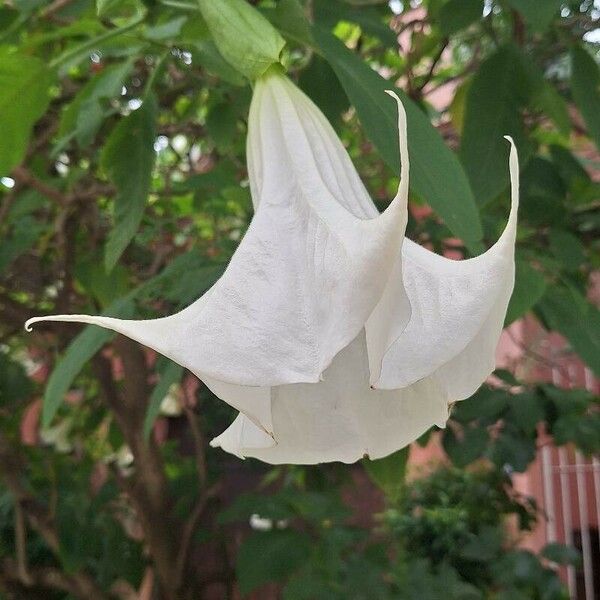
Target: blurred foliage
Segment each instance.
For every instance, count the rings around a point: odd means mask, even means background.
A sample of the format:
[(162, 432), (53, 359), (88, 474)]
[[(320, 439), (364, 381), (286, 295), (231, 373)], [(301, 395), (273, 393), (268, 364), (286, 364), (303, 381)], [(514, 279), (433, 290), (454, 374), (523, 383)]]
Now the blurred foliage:
[[(149, 319), (188, 305), (216, 281), (248, 225), (252, 210), (245, 166), (245, 133), (252, 78), (278, 59), (334, 125), (380, 209), (394, 195), (399, 168), (394, 107), (382, 90), (395, 86), (407, 105), (412, 173), (409, 237), (436, 250), (468, 257), (493, 244), (504, 226), (509, 206), (506, 133), (515, 137), (521, 160), (521, 198), (516, 285), (506, 324), (528, 315), (566, 339), (565, 353), (575, 352), (596, 376), (600, 375), (600, 316), (592, 300), (590, 279), (599, 268), (600, 72), (598, 66), (598, 10), (590, 0), (425, 0), (421, 2), (370, 0), (96, 0), (10, 0), (0, 8), (0, 536), (0, 596), (10, 598), (142, 598), (227, 598), (253, 591), (289, 599), (431, 598), (556, 599), (567, 597), (551, 564), (578, 562), (572, 550), (551, 544), (540, 557), (517, 548), (518, 538), (544, 516), (511, 488), (510, 473), (526, 471), (546, 430), (559, 445), (572, 444), (588, 455), (600, 450), (599, 400), (580, 388), (565, 390), (534, 379), (548, 359), (525, 347), (532, 372), (497, 372), (498, 383), (454, 407), (449, 425), (440, 435), (451, 465), (404, 485), (406, 452), (353, 468), (337, 465), (270, 469), (251, 460), (242, 462), (206, 446), (232, 420), (232, 410), (172, 363), (100, 329), (54, 324), (24, 336), (23, 321), (39, 313), (100, 313)], [(351, 498), (356, 490), (372, 499), (366, 507)]]

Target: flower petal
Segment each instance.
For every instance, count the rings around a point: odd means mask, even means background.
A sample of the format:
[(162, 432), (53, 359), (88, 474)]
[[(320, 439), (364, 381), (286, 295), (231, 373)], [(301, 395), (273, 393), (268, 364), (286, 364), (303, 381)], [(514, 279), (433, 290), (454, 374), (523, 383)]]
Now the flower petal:
[(391, 389), (408, 386), (427, 377), (433, 378), (448, 397), (449, 401), (463, 399), (471, 395), (494, 369), (494, 356), (514, 282), (514, 248), (516, 233), (518, 201), (518, 157), (511, 138), (510, 164), (512, 199), (508, 223), (500, 239), (487, 252), (473, 259), (458, 261), (449, 260), (406, 240), (402, 252), (404, 282), (412, 309), (412, 316), (407, 326), (390, 347), (385, 355), (381, 372), (373, 384), (379, 389)]
[(222, 277), (204, 296), (177, 314), (159, 319), (137, 321), (84, 315), (61, 315), (32, 319), (25, 326), (43, 320), (78, 321), (112, 329), (152, 348), (192, 371), (228, 402), (246, 414), (262, 431), (273, 432), (268, 413), (269, 387), (298, 382), (316, 383), (337, 354), (359, 334), (380, 298), (402, 244), (407, 218), (408, 173), (405, 115), (399, 103), (399, 129), (402, 153), (403, 175), (398, 194), (381, 216), (377, 213), (334, 131), (311, 101), (284, 76), (272, 74), (256, 82), (249, 123), (250, 177), (256, 212), (246, 233)]
[(364, 329), (352, 343), (341, 351), (323, 375), (323, 380), (316, 384), (298, 384), (281, 386), (272, 388), (272, 409), (275, 441), (256, 429), (245, 415), (239, 415), (228, 429), (210, 443), (238, 456), (253, 457), (272, 464), (310, 464), (335, 461), (351, 463), (367, 455), (373, 459), (381, 458), (411, 443), (434, 424), (443, 427), (448, 415), (448, 405), (446, 399), (433, 380), (417, 383), (403, 390), (384, 391), (370, 389), (368, 360), (366, 352), (366, 337)]

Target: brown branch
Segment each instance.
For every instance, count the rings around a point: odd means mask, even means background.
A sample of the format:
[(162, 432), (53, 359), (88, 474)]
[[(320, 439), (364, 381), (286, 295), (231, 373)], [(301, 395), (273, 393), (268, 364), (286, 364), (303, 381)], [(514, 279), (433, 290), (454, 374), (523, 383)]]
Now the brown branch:
[[(13, 496), (17, 513), (21, 510), (24, 518), (31, 528), (39, 534), (56, 557), (60, 558), (60, 540), (54, 523), (45, 507), (39, 503), (23, 485), (21, 475), (24, 470), (24, 466), (20, 457), (12, 448), (5, 438), (0, 435), (0, 476)], [(17, 537), (17, 549), (18, 563), (12, 565), (9, 571), (23, 586), (38, 585), (62, 589), (83, 600), (93, 599), (104, 600), (110, 600), (90, 576), (83, 572), (76, 572), (68, 575), (54, 569), (34, 570), (28, 566), (24, 577), (22, 562), (26, 559), (21, 555), (24, 551), (24, 523), (22, 532), (16, 531)], [(17, 530), (21, 527), (17, 521)]]
[[(49, 567), (30, 569), (30, 577), (28, 582), (21, 580), (18, 575), (18, 567), (13, 559), (5, 558), (0, 564), (0, 580), (17, 585), (20, 589), (28, 590), (35, 588), (42, 588), (62, 591), (82, 600), (110, 600), (110, 596), (104, 593), (87, 575), (82, 573), (68, 574), (58, 569)], [(30, 597), (26, 591), (21, 597)]]
[(552, 369), (557, 369), (564, 378), (569, 379), (569, 375), (567, 370), (565, 370), (563, 366), (548, 358), (547, 358), (533, 350), (528, 346), (516, 338), (511, 330), (507, 328), (505, 330), (513, 343), (528, 357), (541, 364)]
[(202, 492), (201, 496), (193, 510), (184, 527), (180, 543), (180, 546), (176, 564), (176, 575), (177, 589), (181, 588), (185, 571), (189, 558), (191, 543), (207, 504), (210, 499), (216, 496), (220, 488), (218, 483), (207, 490)]
[(421, 93), (427, 85), (431, 80), (433, 76), (435, 70), (444, 52), (447, 47), (449, 42), (449, 38), (444, 38), (437, 53), (433, 58), (429, 69), (423, 80), (417, 87), (415, 91)]
[(207, 472), (205, 448), (206, 448), (205, 439), (204, 435), (197, 417), (192, 408), (186, 404), (183, 409), (191, 431), (194, 440), (195, 456), (200, 488), (202, 489), (206, 486), (207, 476)]
[(58, 190), (39, 179), (35, 176), (26, 168), (22, 166), (18, 166), (13, 169), (12, 176), (17, 182), (23, 185), (31, 187), (45, 196), (62, 206), (66, 205), (68, 202), (68, 197)]
[(16, 197), (15, 192), (5, 193), (1, 206), (0, 204), (0, 225), (6, 223), (6, 218), (12, 207), (15, 201)]
[(513, 24), (513, 38), (516, 44), (521, 47), (524, 45), (525, 39), (525, 25), (520, 13), (516, 10), (512, 10)]
[(42, 18), (47, 18), (53, 16), (57, 12), (58, 12), (70, 4), (74, 0), (55, 0), (46, 7), (39, 13)]
[(24, 513), (20, 502), (16, 501), (15, 504), (15, 541), (17, 565), (16, 571), (19, 579), (26, 585), (31, 585), (32, 581), (29, 572), (27, 557), (27, 547), (26, 538), (27, 534), (26, 530)]
[(118, 403), (112, 406), (116, 418), (134, 458), (135, 469), (131, 481), (126, 481), (128, 494), (140, 519), (149, 549), (164, 596), (168, 600), (176, 600), (178, 592), (177, 572), (176, 567), (180, 528), (172, 514), (172, 502), (168, 489), (168, 485), (161, 453), (152, 435), (147, 441), (142, 430), (149, 399), (148, 372), (145, 354), (137, 343), (120, 335), (115, 340), (114, 345), (121, 357), (124, 371), (123, 392)]
[(0, 436), (0, 476), (13, 496), (16, 503), (20, 505), (30, 526), (42, 537), (48, 546), (54, 553), (58, 554), (60, 545), (58, 536), (53, 524), (45, 508), (24, 487), (20, 476), (24, 469), (21, 459), (2, 436)]

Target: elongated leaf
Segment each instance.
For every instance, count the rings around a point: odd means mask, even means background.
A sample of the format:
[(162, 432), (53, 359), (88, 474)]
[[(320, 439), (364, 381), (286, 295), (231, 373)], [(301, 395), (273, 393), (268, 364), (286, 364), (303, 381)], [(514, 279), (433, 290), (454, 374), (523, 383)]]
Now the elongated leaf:
[(308, 67), (303, 70), (300, 76), (299, 83), (301, 88), (317, 105), (334, 127), (341, 121), (341, 113), (349, 108), (349, 102), (346, 94), (335, 74), (328, 63), (324, 59), (317, 55), (315, 55)]
[(302, 5), (299, 0), (279, 0), (273, 9), (264, 9), (263, 13), (269, 20), (285, 37), (295, 41), (309, 45), (313, 45), (312, 33)]
[(539, 305), (540, 312), (550, 328), (562, 334), (569, 342), (574, 350), (596, 375), (600, 377), (600, 311), (589, 303), (581, 294), (574, 289), (561, 286), (556, 286), (548, 290)]
[(184, 368), (171, 360), (165, 359), (167, 361), (163, 369), (160, 370), (160, 380), (154, 388), (151, 395), (149, 404), (144, 422), (144, 437), (148, 438), (152, 430), (154, 423), (160, 412), (161, 405), (171, 386), (181, 380)]
[(0, 54), (0, 129), (1, 133), (0, 154), (0, 175), (6, 175), (23, 160), (34, 124), (45, 111), (50, 100), (49, 88), (53, 80), (53, 75), (45, 63), (34, 57), (15, 54)]
[(376, 460), (372, 460), (366, 459), (362, 461), (363, 467), (371, 479), (384, 493), (390, 502), (393, 503), (397, 501), (405, 484), (406, 469), (409, 453), (409, 446), (402, 449), (386, 457)]
[(124, 81), (133, 66), (131, 60), (123, 63), (107, 68), (88, 82), (78, 93), (62, 114), (59, 130), (59, 137), (68, 138), (74, 134), (80, 146), (85, 146), (92, 142), (104, 119), (106, 108), (102, 102), (119, 95)]
[(551, 82), (544, 77), (544, 72), (532, 59), (529, 55), (523, 52), (520, 48), (512, 47), (518, 69), (522, 69), (524, 77), (525, 83), (523, 90), (529, 97), (530, 106), (535, 110), (540, 110), (552, 119), (558, 130), (565, 135), (569, 133), (571, 126), (570, 118), (568, 112), (567, 104)]
[[(72, 342), (62, 358), (53, 371), (49, 379), (45, 390), (42, 415), (42, 425), (45, 427), (49, 426), (73, 381), (85, 365), (115, 334), (108, 330), (98, 327), (88, 326)], [(133, 313), (133, 304), (128, 298), (112, 304), (105, 314), (121, 318), (130, 318)]]
[[(411, 187), (437, 211), (451, 231), (468, 244), (479, 241), (482, 236), (479, 214), (466, 176), (458, 160), (429, 121), (426, 116), (401, 90), (395, 89), (402, 100), (407, 113), (409, 150), (411, 162)], [(365, 130), (387, 163), (396, 173), (399, 169), (399, 157), (396, 108), (384, 92), (394, 86), (374, 71), (339, 40), (326, 30), (314, 27), (314, 36), (321, 50), (335, 72), (355, 108)]]
[(600, 69), (594, 60), (586, 50), (578, 46), (571, 51), (572, 69), (571, 84), (573, 96), (584, 119), (590, 135), (600, 149)]
[(119, 122), (106, 142), (101, 159), (102, 165), (117, 188), (118, 194), (115, 203), (115, 223), (107, 241), (105, 256), (106, 270), (111, 270), (137, 231), (143, 215), (150, 187), (152, 171), (155, 159), (154, 143), (155, 136), (156, 103), (152, 95), (146, 99), (141, 107)]
[(512, 135), (518, 148), (521, 162), (529, 155), (529, 147), (524, 134), (520, 114), (520, 107), (525, 103), (528, 93), (527, 77), (521, 66), (519, 54), (511, 47), (506, 47), (499, 50), (484, 62), (474, 77), (468, 91), (464, 121), (463, 136), (460, 155), (469, 177), (473, 191), (478, 202), (484, 204), (499, 195), (508, 186), (509, 176), (507, 164), (509, 150), (503, 135)]
[(278, 32), (261, 13), (244, 0), (221, 0), (217, 3), (213, 0), (198, 0), (200, 11), (207, 24), (217, 48), (225, 60), (242, 74), (250, 79), (255, 79), (263, 74), (273, 64), (278, 63), (285, 42)]

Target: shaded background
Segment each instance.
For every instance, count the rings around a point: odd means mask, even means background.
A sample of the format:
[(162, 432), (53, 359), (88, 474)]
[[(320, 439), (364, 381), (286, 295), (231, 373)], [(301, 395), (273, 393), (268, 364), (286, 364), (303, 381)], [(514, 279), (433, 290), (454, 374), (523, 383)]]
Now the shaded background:
[(282, 57), (290, 74), (327, 115), (347, 147), (376, 203), (383, 209), (396, 190), (398, 169), (394, 106), (381, 91), (393, 82), (413, 101), (411, 160), (428, 176), (412, 178), (408, 237), (457, 260), (489, 246), (504, 228), (509, 204), (506, 134), (513, 135), (520, 150), (522, 184), (516, 286), (498, 356), (501, 369), (474, 397), (455, 406), (447, 429), (429, 432), (413, 447), (406, 479), (405, 452), (369, 464), (271, 468), (252, 460), (240, 461), (207, 444), (229, 424), (234, 412), (184, 369), (134, 343), (103, 330), (56, 323), (23, 334), (23, 321), (36, 314), (104, 312), (117, 316), (157, 317), (189, 304), (217, 280), (252, 216), (243, 149), (251, 86), (220, 54), (194, 2), (170, 0), (12, 0), (0, 12), (0, 598), (151, 598), (420, 599), (511, 599), (600, 598), (598, 524), (600, 420), (597, 395), (600, 370), (599, 264), (600, 134), (599, 7), (590, 2), (547, 0), (434, 0), (415, 2), (352, 0), (252, 2), (289, 41)]

